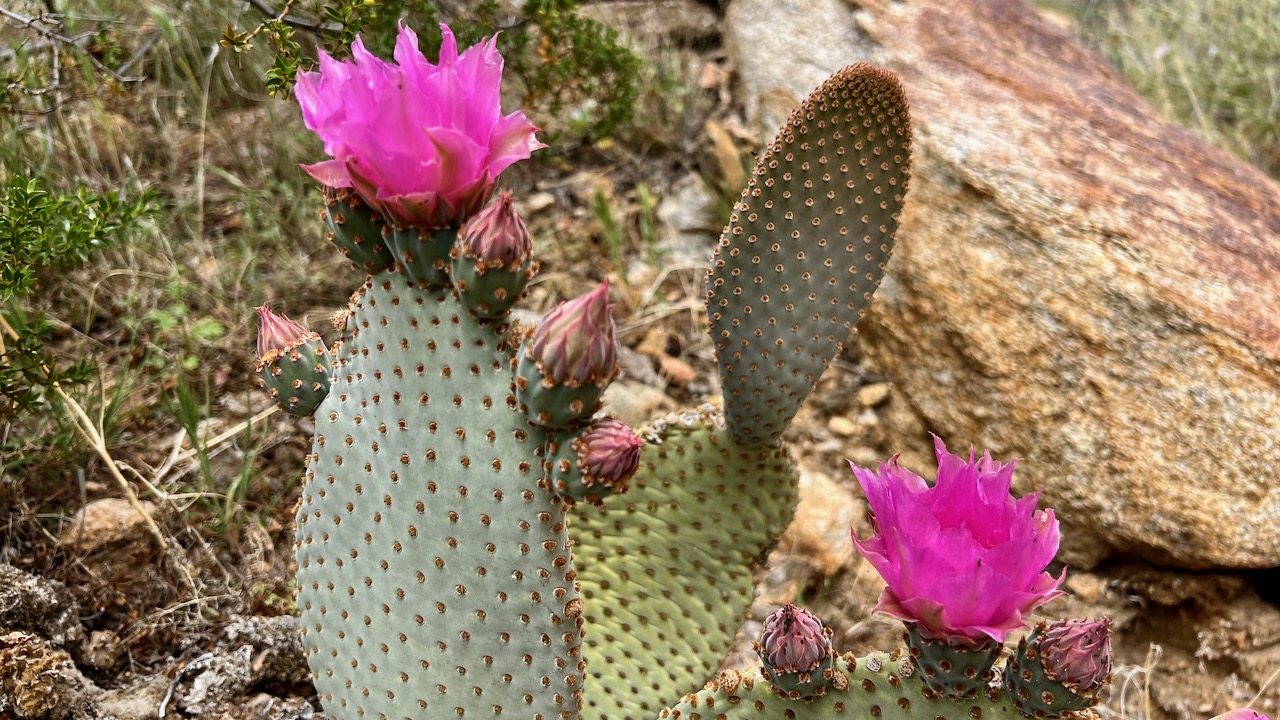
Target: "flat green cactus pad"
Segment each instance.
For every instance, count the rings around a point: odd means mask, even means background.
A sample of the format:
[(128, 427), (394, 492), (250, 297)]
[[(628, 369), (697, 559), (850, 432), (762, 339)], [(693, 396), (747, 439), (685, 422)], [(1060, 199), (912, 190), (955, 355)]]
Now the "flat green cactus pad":
[(580, 652), (581, 600), (575, 587), (563, 503), (550, 491), (538, 458), (547, 437), (515, 409), (504, 324), (472, 317), (447, 288), (418, 289), (398, 274), (382, 273), (356, 295), (347, 329), (352, 335), (328, 396), (317, 411), (313, 452), (297, 517), (298, 602), (308, 659), (330, 718), (577, 718), (583, 674)]
[[(880, 653), (854, 659), (850, 653), (836, 662), (837, 680), (822, 696), (809, 701), (786, 699), (778, 696), (757, 670), (725, 671), (702, 690), (684, 697), (678, 704), (652, 716), (664, 720), (936, 720), (944, 719), (1026, 720), (1003, 692), (993, 691), (991, 696), (963, 701), (926, 697), (925, 688), (909, 662), (899, 662), (907, 655), (903, 653), (891, 655)], [(1086, 710), (1076, 720), (1096, 719), (1096, 714)]]
[(725, 431), (719, 416), (703, 410), (674, 415), (650, 427), (639, 470), (628, 494), (609, 496), (601, 509), (579, 504), (570, 520), (587, 624), (584, 652), (589, 677), (584, 692), (584, 719), (639, 720), (653, 715), (712, 676), (726, 654), (754, 598), (752, 568), (791, 521), (798, 497), (796, 472), (780, 442), (767, 446), (742, 446)]
[(707, 305), (724, 391), (726, 417), (731, 433), (742, 442), (767, 444), (780, 436), (856, 324), (884, 274), (906, 189), (911, 135), (905, 95), (895, 75), (870, 65), (855, 65), (842, 70), (823, 84), (798, 108), (760, 160), (721, 238), (708, 281)]

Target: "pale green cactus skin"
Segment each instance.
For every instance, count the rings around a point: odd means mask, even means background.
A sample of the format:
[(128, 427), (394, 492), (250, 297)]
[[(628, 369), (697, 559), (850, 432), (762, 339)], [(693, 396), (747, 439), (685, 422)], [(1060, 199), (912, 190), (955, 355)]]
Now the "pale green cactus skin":
[[(649, 439), (629, 492), (574, 506), (555, 490), (548, 431), (529, 422), (516, 397), (517, 345), (505, 315), (479, 320), (451, 287), (411, 282), (400, 268), (378, 270), (353, 298), (328, 395), (317, 409), (315, 437), (297, 520), (298, 602), (308, 659), (326, 711), (331, 718), (492, 718), (638, 720), (687, 711), (668, 707), (713, 677), (752, 604), (753, 572), (791, 520), (797, 500), (797, 475), (781, 437), (819, 375), (852, 329), (883, 274), (906, 184), (910, 131), (902, 89), (891, 73), (856, 65), (837, 74), (804, 103), (761, 159), (721, 241), (708, 283), (708, 310), (721, 371), (726, 409), (702, 408), (659, 420), (644, 432)], [(788, 717), (783, 706), (761, 701), (759, 717)]]
[[(686, 696), (675, 706), (660, 712), (657, 717), (663, 720), (762, 720), (766, 718), (785, 718), (789, 720), (832, 720), (843, 718), (870, 720), (933, 720), (941, 718), (971, 718), (985, 720), (1022, 720), (1023, 716), (1004, 693), (995, 690), (988, 696), (963, 700), (947, 699), (926, 691), (905, 653), (878, 653), (859, 658), (847, 654), (837, 659), (831, 684), (821, 696), (810, 699), (792, 700), (778, 696), (758, 670), (726, 671), (700, 691)], [(1090, 711), (1083, 711), (1074, 716), (1080, 720), (1097, 716)]]

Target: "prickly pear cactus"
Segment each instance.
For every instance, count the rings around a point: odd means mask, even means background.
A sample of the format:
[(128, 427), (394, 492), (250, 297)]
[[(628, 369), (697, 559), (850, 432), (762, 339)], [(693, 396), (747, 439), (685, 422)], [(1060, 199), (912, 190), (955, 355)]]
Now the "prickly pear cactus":
[[(853, 66), (826, 82), (794, 115), (762, 159), (720, 243), (708, 288), (708, 304), (725, 393), (725, 411), (713, 405), (659, 419), (643, 430), (638, 463), (634, 436), (611, 425), (588, 443), (600, 394), (614, 374), (616, 348), (606, 286), (552, 311), (536, 330), (514, 333), (506, 310), (531, 273), (526, 239), (466, 236), (524, 226), (512, 220), (470, 224), (455, 243), (456, 230), (380, 227), (379, 213), (345, 193), (328, 193), (327, 231), (348, 256), (372, 273), (350, 302), (327, 393), (315, 409), (315, 435), (297, 518), (298, 604), (309, 663), (327, 714), (336, 718), (506, 717), (620, 720), (651, 718), (714, 675), (752, 603), (754, 570), (791, 520), (797, 499), (797, 476), (781, 436), (822, 368), (854, 325), (884, 269), (905, 185), (909, 136), (905, 100), (894, 76), (868, 66)], [(504, 275), (481, 276), (501, 253)], [(311, 167), (316, 177), (334, 177), (332, 162)], [(426, 207), (409, 195), (396, 210)], [(620, 459), (597, 457), (616, 448)]]

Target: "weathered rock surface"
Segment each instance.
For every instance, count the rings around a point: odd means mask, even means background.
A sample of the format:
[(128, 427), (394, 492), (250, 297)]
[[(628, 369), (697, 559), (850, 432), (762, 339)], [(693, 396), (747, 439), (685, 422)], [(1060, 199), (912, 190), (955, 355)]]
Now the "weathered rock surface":
[[(1077, 567), (1092, 567), (1107, 556), (1122, 555), (1185, 568), (1256, 568), (1280, 565), (1280, 309), (1280, 185), (1158, 116), (1113, 70), (1021, 0), (877, 0), (853, 4), (835, 0), (737, 0), (729, 8), (727, 38), (754, 114), (768, 121), (772, 97), (802, 98), (821, 76), (852, 62), (873, 60), (899, 73), (906, 86), (916, 130), (912, 182), (890, 272), (861, 329), (865, 356), (894, 380), (889, 440), (909, 457), (928, 457), (926, 431), (937, 432), (954, 447), (988, 447), (1000, 458), (1020, 457), (1019, 490), (1044, 489), (1044, 503), (1057, 508), (1064, 527), (1064, 560)], [(796, 42), (819, 27), (825, 42)]]

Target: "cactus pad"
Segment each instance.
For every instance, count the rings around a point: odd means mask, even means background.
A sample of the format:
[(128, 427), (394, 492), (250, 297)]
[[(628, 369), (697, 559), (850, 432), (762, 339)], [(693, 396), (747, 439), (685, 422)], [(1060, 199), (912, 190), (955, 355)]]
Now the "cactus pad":
[(670, 416), (640, 434), (648, 439), (629, 493), (605, 498), (603, 508), (576, 505), (571, 525), (587, 623), (584, 653), (590, 674), (584, 696), (584, 717), (605, 720), (645, 720), (710, 678), (724, 657), (754, 598), (752, 565), (765, 554), (791, 520), (798, 497), (796, 473), (782, 445), (741, 446), (724, 430), (722, 418), (708, 408)]
[(905, 96), (898, 80), (891, 73), (868, 65), (853, 65), (827, 80), (797, 109), (759, 161), (715, 252), (706, 301), (723, 385), (728, 428), (740, 442), (766, 444), (779, 437), (855, 325), (885, 272), (907, 183), (911, 133)]
[[(662, 720), (772, 720), (782, 718), (790, 720), (833, 720), (839, 718), (863, 720), (936, 720), (942, 718), (979, 718), (983, 720), (1024, 720), (1022, 716), (1003, 693), (994, 692), (992, 696), (962, 701), (939, 698), (925, 688), (913, 671), (913, 663), (902, 653), (888, 654), (879, 653), (860, 658), (847, 654), (836, 660), (837, 678), (823, 695), (812, 700), (791, 700), (780, 697), (757, 670), (724, 671), (701, 691), (684, 697), (679, 704), (658, 714)], [(1086, 720), (1092, 715), (1082, 714), (1080, 720)]]
[(447, 289), (418, 289), (398, 274), (380, 274), (355, 296), (347, 329), (353, 336), (328, 396), (317, 412), (314, 448), (298, 513), (298, 599), (305, 642), (317, 689), (333, 717), (466, 717), (577, 718), (583, 671), (580, 653), (581, 601), (575, 587), (563, 506), (550, 490), (537, 457), (546, 442), (545, 432), (529, 425), (514, 403), (504, 323), (474, 318)]

